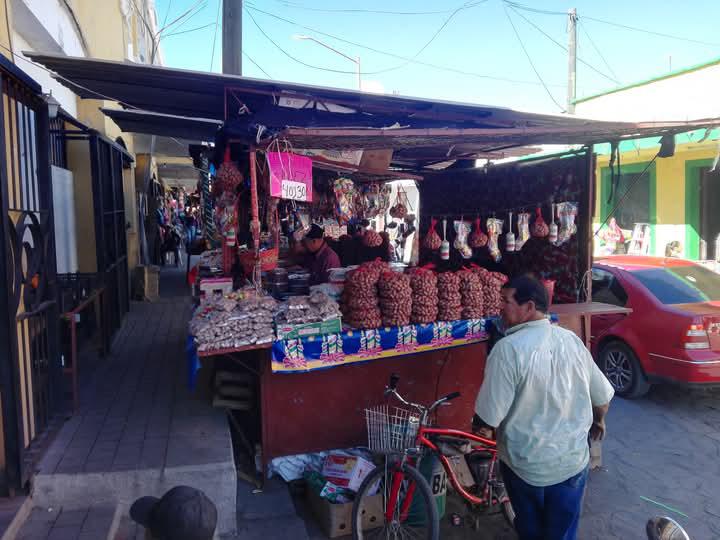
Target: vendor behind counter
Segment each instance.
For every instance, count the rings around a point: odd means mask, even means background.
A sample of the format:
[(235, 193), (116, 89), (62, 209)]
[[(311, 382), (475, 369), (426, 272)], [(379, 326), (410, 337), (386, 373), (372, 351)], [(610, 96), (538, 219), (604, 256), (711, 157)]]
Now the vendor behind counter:
[(310, 286), (329, 282), (329, 269), (341, 267), (340, 259), (337, 254), (328, 244), (324, 236), (324, 229), (317, 224), (313, 224), (308, 232), (303, 238), (301, 242), (295, 245), (295, 254), (303, 257), (302, 265), (310, 271)]

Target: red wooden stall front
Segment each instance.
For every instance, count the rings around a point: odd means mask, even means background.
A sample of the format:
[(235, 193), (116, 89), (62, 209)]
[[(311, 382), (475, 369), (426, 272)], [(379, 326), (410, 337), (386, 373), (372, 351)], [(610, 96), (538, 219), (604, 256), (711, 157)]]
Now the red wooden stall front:
[(399, 391), (408, 400), (425, 404), (453, 391), (460, 391), (462, 396), (446, 407), (441, 407), (438, 413), (438, 423), (446, 428), (469, 429), (475, 400), (482, 380), (487, 353), (487, 343), (477, 343), (454, 348), (399, 357), (382, 359), (304, 373), (272, 373), (268, 357), (263, 363), (261, 377), (261, 401), (263, 458), (266, 462), (275, 457), (357, 446), (368, 444), (363, 408), (384, 403), (383, 392), (391, 374), (396, 373), (400, 376)]

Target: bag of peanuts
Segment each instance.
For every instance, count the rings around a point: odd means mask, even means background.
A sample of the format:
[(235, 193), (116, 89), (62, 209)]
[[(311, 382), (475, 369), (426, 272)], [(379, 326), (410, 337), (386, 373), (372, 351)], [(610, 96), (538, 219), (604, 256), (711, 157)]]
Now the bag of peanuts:
[(438, 273), (438, 320), (443, 321), (454, 321), (462, 318), (462, 305), (460, 289), (460, 277), (457, 273), (451, 272)]
[(423, 240), (423, 247), (430, 250), (435, 251), (439, 250), (441, 245), (442, 241), (439, 235), (436, 230), (436, 226), (438, 222), (435, 218), (431, 218), (431, 223), (428, 231)]
[(379, 260), (362, 264), (358, 269), (348, 273), (344, 287), (341, 307), (345, 323), (354, 328), (367, 329), (375, 329), (382, 326), (382, 317), (379, 304), (378, 291), (378, 281), (382, 272), (387, 269), (387, 265)]
[(460, 287), (462, 307), (462, 319), (481, 319), (484, 315), (484, 293), (482, 280), (478, 274), (470, 270), (463, 270), (458, 273), (460, 277)]
[(410, 283), (410, 276), (391, 271), (387, 271), (381, 274), (378, 284), (379, 302), (382, 318), (382, 323), (386, 326), (401, 326), (408, 325), (410, 321), (412, 302), (412, 291)]
[(411, 322), (418, 324), (426, 324), (431, 323), (437, 320), (438, 308), (438, 298), (437, 277), (435, 273), (428, 268), (418, 268), (410, 271), (410, 284), (412, 291), (412, 299)]
[(502, 307), (502, 297), (501, 293), (502, 287), (508, 280), (507, 276), (499, 272), (491, 272), (474, 264), (471, 270), (479, 276), (482, 285), (484, 306), (483, 306), (484, 316), (496, 316), (500, 314)]

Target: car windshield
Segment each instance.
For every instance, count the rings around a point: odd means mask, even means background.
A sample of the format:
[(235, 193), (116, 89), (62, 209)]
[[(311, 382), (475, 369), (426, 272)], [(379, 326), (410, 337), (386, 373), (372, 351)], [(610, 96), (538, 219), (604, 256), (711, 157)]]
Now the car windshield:
[(646, 269), (633, 271), (632, 275), (638, 279), (662, 304), (675, 304), (694, 303), (720, 300), (720, 275), (703, 267), (694, 265)]

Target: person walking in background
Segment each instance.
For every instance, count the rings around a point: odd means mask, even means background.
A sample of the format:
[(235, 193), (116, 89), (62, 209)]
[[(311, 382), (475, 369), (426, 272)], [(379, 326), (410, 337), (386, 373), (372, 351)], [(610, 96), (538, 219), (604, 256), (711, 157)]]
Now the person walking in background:
[(188, 247), (191, 246), (194, 240), (197, 233), (197, 226), (198, 224), (194, 209), (188, 209), (185, 215), (185, 221), (184, 225), (186, 234), (186, 242)]
[(574, 333), (551, 324), (545, 315), (548, 305), (547, 291), (541, 282), (528, 276), (512, 279), (504, 288), (502, 318), (506, 328), (506, 336), (497, 343), (488, 358), (483, 382), (476, 400), (474, 426), (496, 429), (502, 476), (511, 502), (516, 514), (515, 527), (521, 540), (575, 540), (589, 467), (589, 451), (588, 436), (600, 441), (605, 435), (605, 419), (614, 391), (583, 343)]

